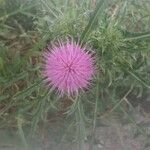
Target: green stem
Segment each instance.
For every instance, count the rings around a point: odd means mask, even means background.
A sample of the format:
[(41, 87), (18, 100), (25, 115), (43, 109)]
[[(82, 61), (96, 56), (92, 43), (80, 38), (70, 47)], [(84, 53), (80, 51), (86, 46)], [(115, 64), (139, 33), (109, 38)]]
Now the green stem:
[(89, 147), (89, 150), (92, 150), (93, 148), (94, 139), (96, 126), (97, 120), (97, 115), (98, 107), (99, 93), (100, 92), (99, 88), (100, 90), (99, 85), (99, 74), (98, 72), (97, 78), (98, 82), (96, 88), (96, 98), (95, 103), (94, 116), (93, 125), (91, 137), (92, 137), (91, 140)]
[(85, 126), (83, 116), (84, 111), (83, 110), (83, 106), (80, 99), (77, 99), (78, 103), (77, 101), (77, 109), (75, 113), (76, 117), (77, 126), (78, 136), (77, 134), (78, 138), (79, 146), (78, 144), (79, 147), (78, 148), (79, 150), (83, 150), (84, 148), (83, 149), (84, 144), (85, 130)]
[(150, 37), (150, 33), (149, 32), (142, 35), (139, 35), (131, 37), (125, 38), (125, 41), (136, 40), (140, 39), (144, 39)]
[(23, 120), (20, 115), (19, 115), (17, 119), (18, 128), (18, 132), (23, 145), (23, 150), (28, 150), (28, 147), (24, 133), (22, 128)]

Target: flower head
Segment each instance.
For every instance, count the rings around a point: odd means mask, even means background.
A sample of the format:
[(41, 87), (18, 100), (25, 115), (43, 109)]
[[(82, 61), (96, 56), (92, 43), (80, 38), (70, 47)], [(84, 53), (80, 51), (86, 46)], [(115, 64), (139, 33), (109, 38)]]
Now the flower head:
[(77, 92), (81, 89), (86, 88), (89, 86), (90, 82), (95, 71), (94, 64), (94, 60), (91, 54), (87, 51), (85, 47), (82, 48), (79, 44), (77, 44), (72, 41), (68, 41), (67, 43), (59, 42), (58, 46), (53, 46), (48, 48), (48, 51), (44, 53), (44, 57), (45, 65), (44, 63), (43, 74), (45, 78), (46, 76), (46, 80), (52, 88), (56, 89), (63, 94), (66, 93), (70, 95)]

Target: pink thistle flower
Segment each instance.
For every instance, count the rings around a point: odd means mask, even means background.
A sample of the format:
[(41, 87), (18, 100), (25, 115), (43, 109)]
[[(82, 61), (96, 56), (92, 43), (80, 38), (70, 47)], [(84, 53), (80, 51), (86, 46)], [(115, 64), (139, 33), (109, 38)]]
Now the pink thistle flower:
[(43, 76), (46, 77), (46, 81), (53, 89), (57, 89), (61, 94), (67, 93), (67, 94), (71, 95), (78, 92), (81, 89), (88, 88), (91, 80), (95, 72), (94, 61), (92, 54), (91, 54), (87, 51), (85, 47), (82, 48), (79, 44), (75, 44), (73, 41), (71, 42), (68, 41), (67, 43), (59, 42), (58, 46), (53, 46), (48, 48), (48, 51), (44, 53), (44, 62), (45, 62), (43, 70)]

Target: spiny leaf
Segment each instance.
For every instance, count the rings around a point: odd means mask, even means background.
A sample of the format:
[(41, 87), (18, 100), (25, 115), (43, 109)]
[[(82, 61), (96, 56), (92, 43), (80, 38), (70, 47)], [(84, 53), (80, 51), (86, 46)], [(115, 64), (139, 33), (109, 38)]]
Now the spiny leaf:
[(6, 86), (7, 87), (11, 86), (12, 84), (20, 80), (21, 80), (25, 79), (28, 75), (28, 73), (27, 72), (23, 72), (21, 73), (15, 76), (17, 77), (13, 78), (10, 78), (8, 82), (4, 82), (4, 83)]
[(56, 19), (58, 16), (56, 13), (55, 11), (54, 13), (54, 9), (56, 12), (56, 7), (53, 7), (53, 9), (51, 8), (52, 6), (52, 4), (50, 0), (49, 3), (47, 1), (43, 0), (41, 1), (47, 11), (52, 14)]
[(31, 135), (33, 136), (35, 131), (37, 127), (37, 125), (40, 119), (42, 119), (43, 114), (46, 113), (47, 109), (46, 111), (47, 102), (46, 104), (47, 100), (47, 96), (50, 94), (49, 91), (47, 91), (43, 94), (45, 95), (39, 96), (38, 101), (38, 103), (36, 109), (32, 112), (34, 117), (33, 116), (33, 120), (31, 126), (32, 131)]
[(19, 13), (25, 12), (30, 9), (38, 5), (39, 4), (35, 3), (31, 5), (31, 3), (29, 6), (22, 8), (22, 6), (21, 6), (16, 10), (15, 10), (12, 12), (5, 14), (2, 16), (0, 16), (0, 21), (2, 21), (13, 15), (15, 15)]
[(87, 38), (89, 34), (96, 22), (100, 13), (102, 14), (102, 13), (104, 9), (103, 5), (104, 7), (104, 0), (100, 0), (100, 1), (97, 6), (93, 14), (90, 19), (88, 24), (85, 29), (81, 35), (81, 39), (79, 40), (84, 41), (85, 39), (86, 38)]
[(38, 86), (42, 83), (43, 79), (41, 80), (36, 83), (32, 85), (26, 89), (18, 93), (13, 97), (14, 99), (25, 98), (27, 96), (29, 96), (32, 92), (36, 90)]
[(150, 89), (150, 85), (149, 85), (144, 81), (142, 81), (144, 80), (140, 78), (136, 73), (132, 71), (128, 71), (128, 73), (134, 77), (134, 78), (140, 82), (146, 87), (149, 89)]

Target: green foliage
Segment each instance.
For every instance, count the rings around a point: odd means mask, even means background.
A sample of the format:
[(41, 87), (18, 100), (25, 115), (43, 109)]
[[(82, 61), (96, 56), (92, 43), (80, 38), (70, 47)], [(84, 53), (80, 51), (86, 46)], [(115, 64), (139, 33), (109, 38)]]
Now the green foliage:
[(41, 4), (42, 14), (39, 14), (39, 18), (38, 22), (36, 22), (38, 30), (40, 31), (41, 35), (44, 39), (50, 41), (59, 38), (65, 39), (66, 38), (69, 36), (71, 36), (75, 38), (79, 38), (80, 36), (80, 34), (83, 30), (87, 22), (87, 18), (88, 19), (84, 10), (84, 7), (86, 7), (86, 5), (82, 7), (82, 3), (76, 4), (73, 2), (64, 0), (63, 4), (59, 1), (52, 1), (44, 0), (39, 4)]
[(81, 40), (84, 41), (85, 37), (86, 39), (87, 37), (93, 28), (95, 26), (97, 25), (95, 25), (98, 19), (99, 16), (100, 18), (100, 14), (102, 14), (103, 13), (105, 8), (104, 7), (104, 0), (100, 0), (100, 2), (98, 3), (96, 8), (95, 9), (94, 13), (92, 14), (88, 24), (85, 28), (85, 29), (81, 36)]
[(93, 33), (93, 38), (92, 38), (94, 43), (93, 43), (95, 47), (98, 47), (102, 52), (107, 51), (114, 51), (114, 50), (116, 51), (121, 48), (124, 44), (123, 37), (122, 33), (115, 27), (109, 27), (105, 28), (102, 28), (97, 31), (95, 31), (94, 35)]
[[(92, 124), (92, 129), (91, 148), (93, 143), (96, 125), (97, 125), (97, 118), (103, 119), (115, 113), (116, 116), (127, 117), (128, 121), (134, 124), (138, 131), (146, 137), (148, 136), (140, 125), (136, 124), (133, 117), (129, 113), (134, 112), (135, 106), (139, 98), (145, 102), (149, 100), (150, 78), (150, 33), (149, 29), (150, 19), (149, 11), (150, 4), (148, 1), (132, 0), (121, 1), (117, 0), (110, 1), (106, 0), (97, 0), (96, 2), (91, 0), (40, 0), (36, 1), (32, 0), (6, 0), (0, 2), (0, 40), (1, 38), (0, 47), (0, 127), (9, 127), (13, 125), (18, 128), (18, 133), (23, 145), (27, 150), (26, 135), (24, 131), (25, 126), (30, 126), (31, 130), (30, 134), (38, 133), (40, 126), (40, 122), (44, 123), (51, 119), (49, 116), (59, 113), (62, 110), (61, 103), (67, 99), (72, 102), (63, 110), (63, 115), (59, 118), (68, 122), (67, 129), (76, 127), (77, 131), (77, 136), (80, 142), (79, 145), (82, 150), (82, 141), (86, 135), (86, 127)], [(89, 90), (82, 93), (77, 97), (66, 97), (60, 98), (57, 93), (48, 89), (42, 84), (43, 80), (41, 76), (41, 63), (42, 65), (41, 54), (47, 43), (60, 39), (64, 40), (71, 37), (78, 41), (80, 40), (81, 44), (87, 43), (95, 52), (95, 56), (97, 68), (97, 74)], [(64, 114), (67, 114), (67, 117), (63, 118)], [(66, 133), (60, 138), (63, 139)]]

